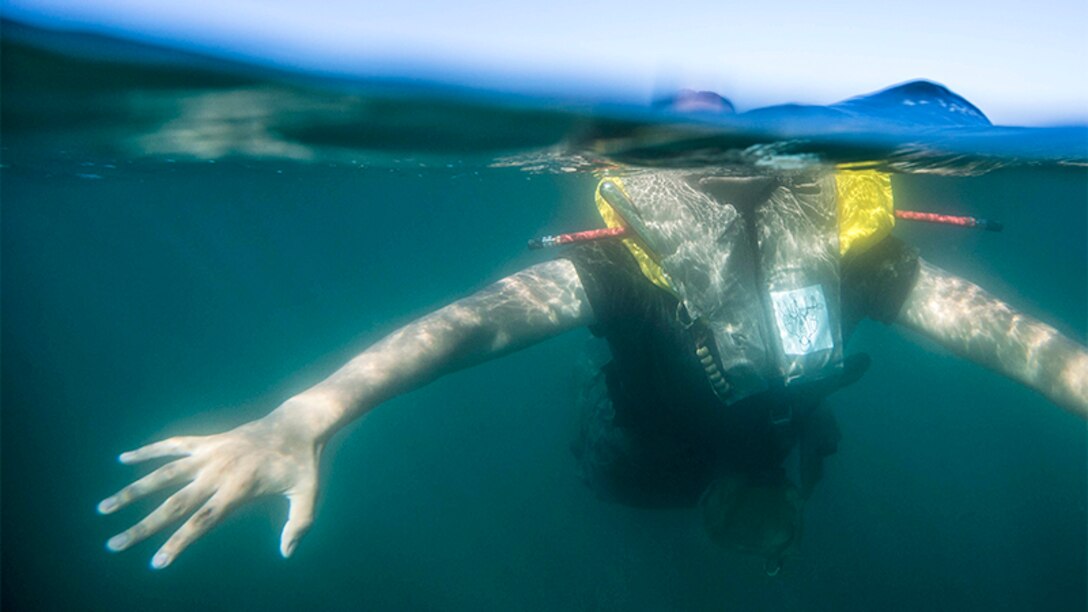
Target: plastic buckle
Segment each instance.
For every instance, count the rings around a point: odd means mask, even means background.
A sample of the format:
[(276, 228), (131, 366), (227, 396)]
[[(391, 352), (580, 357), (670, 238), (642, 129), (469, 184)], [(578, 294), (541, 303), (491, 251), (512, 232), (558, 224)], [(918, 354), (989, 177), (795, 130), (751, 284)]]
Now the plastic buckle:
[(678, 323), (686, 330), (691, 328), (695, 322), (692, 318), (683, 301), (678, 301), (675, 316)]
[(777, 427), (789, 426), (793, 418), (793, 408), (791, 402), (785, 402), (771, 407), (769, 413), (771, 424)]

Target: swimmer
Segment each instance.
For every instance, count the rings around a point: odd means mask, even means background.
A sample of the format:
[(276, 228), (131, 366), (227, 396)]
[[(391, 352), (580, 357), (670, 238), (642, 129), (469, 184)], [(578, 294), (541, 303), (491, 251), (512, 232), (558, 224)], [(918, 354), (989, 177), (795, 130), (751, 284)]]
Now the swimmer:
[[(1071, 412), (1088, 418), (1088, 351), (1048, 325), (1024, 315), (976, 285), (927, 262), (883, 227), (859, 233), (845, 221), (839, 184), (854, 178), (815, 171), (741, 177), (694, 169), (602, 178), (594, 195), (605, 222), (624, 224), (633, 234), (577, 245), (550, 261), (534, 265), (402, 327), (370, 347), (321, 382), (286, 401), (264, 417), (216, 435), (174, 437), (119, 455), (126, 465), (169, 457), (169, 462), (102, 501), (97, 510), (109, 515), (148, 495), (170, 489), (179, 489), (138, 523), (107, 541), (110, 551), (127, 550), (179, 520), (185, 521), (152, 556), (152, 568), (164, 568), (238, 506), (262, 495), (284, 495), (290, 508), (280, 539), (280, 554), (289, 558), (314, 519), (322, 451), (333, 434), (384, 402), (446, 375), (584, 326), (606, 340), (612, 357), (596, 377), (573, 448), (582, 478), (603, 500), (642, 507), (700, 506), (708, 535), (720, 546), (761, 557), (772, 575), (801, 537), (801, 507), (820, 477), (823, 459), (836, 451), (839, 432), (823, 399), (863, 376), (870, 358), (844, 351), (851, 332), (864, 318), (899, 325), (1035, 390)], [(792, 482), (783, 463), (797, 448), (799, 483)], [(727, 108), (706, 96), (696, 97), (697, 109)]]

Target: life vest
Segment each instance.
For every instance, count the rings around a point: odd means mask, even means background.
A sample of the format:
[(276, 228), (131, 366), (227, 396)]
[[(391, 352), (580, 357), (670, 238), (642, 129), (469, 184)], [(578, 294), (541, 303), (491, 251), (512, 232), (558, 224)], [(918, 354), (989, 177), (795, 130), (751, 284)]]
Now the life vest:
[[(839, 241), (840, 253), (844, 256), (849, 252), (859, 254), (888, 235), (895, 225), (894, 202), (890, 174), (873, 170), (853, 170), (842, 166), (835, 176), (839, 229)], [(623, 238), (623, 243), (638, 263), (643, 274), (656, 285), (666, 290), (671, 290), (660, 267), (639, 243), (637, 239)], [(607, 227), (626, 227), (621, 218), (601, 195), (599, 182), (595, 197), (596, 206)], [(614, 178), (603, 179), (615, 181), (622, 187), (622, 180)]]
[(661, 170), (601, 179), (595, 197), (599, 212), (609, 227), (628, 227), (629, 235), (622, 240), (649, 281), (678, 297), (678, 316), (685, 325), (704, 325), (714, 343), (695, 347), (717, 397), (729, 405), (773, 387), (786, 387), (829, 378), (842, 371), (842, 342), (840, 320), (840, 258), (848, 252), (860, 252), (879, 241), (894, 225), (890, 176), (873, 171), (843, 171), (834, 176), (724, 177), (710, 172)]

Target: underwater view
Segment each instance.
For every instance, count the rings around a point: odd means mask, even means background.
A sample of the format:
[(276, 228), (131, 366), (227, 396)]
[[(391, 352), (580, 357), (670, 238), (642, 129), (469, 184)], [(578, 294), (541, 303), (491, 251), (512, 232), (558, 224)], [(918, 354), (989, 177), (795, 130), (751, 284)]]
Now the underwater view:
[(2, 606), (4, 610), (1086, 610), (1088, 602), (1088, 125), (998, 126), (951, 84), (916, 79), (826, 105), (744, 106), (724, 92), (674, 91), (647, 102), (503, 94), (391, 76), (366, 80), (276, 68), (97, 34), (46, 29), (5, 18), (0, 24), (0, 178), (2, 310)]

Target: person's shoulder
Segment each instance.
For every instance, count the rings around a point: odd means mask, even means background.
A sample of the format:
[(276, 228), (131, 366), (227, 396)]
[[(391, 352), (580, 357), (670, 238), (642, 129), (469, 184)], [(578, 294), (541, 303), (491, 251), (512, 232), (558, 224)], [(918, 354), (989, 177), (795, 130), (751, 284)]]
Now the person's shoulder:
[(619, 322), (632, 319), (633, 313), (646, 311), (645, 304), (661, 299), (659, 295), (662, 291), (644, 276), (637, 261), (624, 244), (618, 240), (602, 240), (572, 246), (560, 256), (572, 262), (598, 320), (594, 333), (603, 334)]
[(862, 251), (852, 250), (842, 257), (842, 265), (844, 273), (865, 274), (872, 274), (888, 267), (897, 267), (905, 264), (913, 266), (917, 261), (918, 257), (917, 249), (891, 234), (881, 239), (870, 247)]
[(889, 235), (861, 253), (848, 253), (842, 261), (842, 286), (844, 298), (852, 303), (858, 311), (857, 315), (888, 323), (892, 322), (897, 316), (916, 280), (919, 266), (919, 255), (916, 248), (893, 236)]
[(561, 256), (573, 262), (576, 267), (592, 267), (613, 273), (621, 273), (626, 269), (632, 268), (637, 269), (637, 263), (620, 240), (608, 239), (577, 244), (567, 249)]

